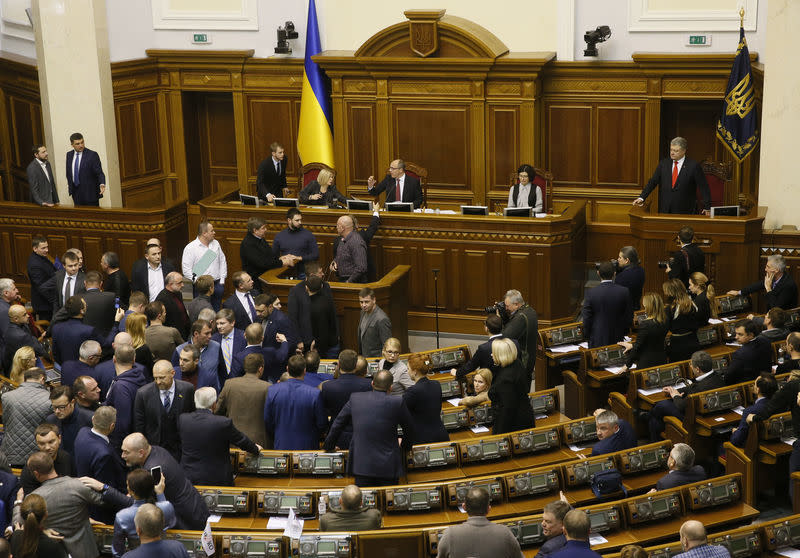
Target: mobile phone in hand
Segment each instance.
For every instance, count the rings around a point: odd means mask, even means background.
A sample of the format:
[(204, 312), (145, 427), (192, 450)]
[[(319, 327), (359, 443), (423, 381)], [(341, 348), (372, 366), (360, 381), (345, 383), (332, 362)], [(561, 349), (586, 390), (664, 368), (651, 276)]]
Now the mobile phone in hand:
[(162, 475), (162, 471), (161, 466), (155, 466), (150, 469), (151, 474), (154, 480), (154, 484), (158, 485), (161, 480)]

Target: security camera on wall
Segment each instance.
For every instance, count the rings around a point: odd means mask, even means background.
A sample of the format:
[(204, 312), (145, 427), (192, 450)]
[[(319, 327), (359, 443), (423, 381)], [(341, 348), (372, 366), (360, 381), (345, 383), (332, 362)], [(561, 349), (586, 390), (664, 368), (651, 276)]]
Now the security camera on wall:
[(611, 31), (609, 26), (598, 26), (595, 30), (585, 32), (584, 39), (588, 47), (584, 51), (584, 56), (591, 57), (597, 57), (598, 55), (597, 44), (604, 42), (611, 37)]
[(299, 35), (295, 30), (295, 24), (291, 21), (285, 22), (285, 27), (278, 27), (277, 34), (277, 45), (274, 50), (276, 54), (291, 54), (292, 50), (288, 41), (291, 39), (297, 39)]

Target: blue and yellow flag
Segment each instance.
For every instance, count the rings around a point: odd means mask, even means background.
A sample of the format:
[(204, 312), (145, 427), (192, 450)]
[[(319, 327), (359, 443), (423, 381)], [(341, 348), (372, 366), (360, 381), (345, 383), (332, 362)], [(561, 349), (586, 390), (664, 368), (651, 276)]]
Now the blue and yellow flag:
[(315, 0), (309, 0), (306, 35), (305, 58), (297, 146), (299, 155), (303, 164), (314, 162), (323, 163), (334, 169), (334, 158), (332, 124), (330, 101), (326, 78), (320, 67), (310, 58), (322, 51), (321, 46), (315, 4)]
[(717, 136), (739, 162), (743, 161), (756, 147), (760, 139), (757, 127), (757, 121), (755, 97), (755, 89), (752, 77), (749, 53), (743, 27), (740, 27), (740, 39), (728, 84), (724, 101), (723, 114), (717, 125)]

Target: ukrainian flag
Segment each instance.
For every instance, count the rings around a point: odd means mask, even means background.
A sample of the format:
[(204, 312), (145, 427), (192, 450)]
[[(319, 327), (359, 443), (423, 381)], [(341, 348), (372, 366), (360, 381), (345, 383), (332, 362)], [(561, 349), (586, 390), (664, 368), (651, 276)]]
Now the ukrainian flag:
[(306, 34), (305, 58), (297, 146), (302, 163), (321, 162), (334, 169), (334, 158), (331, 107), (326, 79), (320, 67), (312, 60), (312, 56), (321, 52), (318, 24), (315, 5), (315, 0), (309, 0), (308, 16)]

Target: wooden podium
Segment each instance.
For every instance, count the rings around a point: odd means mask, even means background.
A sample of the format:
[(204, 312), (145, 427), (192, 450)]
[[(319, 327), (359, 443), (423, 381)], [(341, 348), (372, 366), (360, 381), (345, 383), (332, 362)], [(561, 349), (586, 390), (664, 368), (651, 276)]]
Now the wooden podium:
[[(341, 347), (358, 351), (358, 343), (357, 334), (360, 317), (359, 292), (364, 286), (374, 289), (377, 304), (389, 317), (392, 323), (392, 336), (399, 339), (404, 352), (408, 352), (408, 281), (410, 265), (397, 265), (378, 281), (370, 283), (356, 283), (330, 282), (331, 289), (336, 306), (340, 332)], [(269, 291), (279, 297), (288, 310), (288, 300), (289, 290), (300, 281), (282, 278), (289, 268), (283, 267), (268, 271), (260, 276), (261, 282), (266, 285)]]
[(662, 294), (662, 284), (667, 278), (665, 270), (658, 267), (658, 262), (666, 260), (681, 247), (676, 235), (682, 226), (689, 225), (695, 230), (695, 242), (700, 244), (706, 257), (706, 273), (718, 294), (750, 284), (763, 277), (759, 261), (761, 234), (766, 208), (760, 206), (756, 214), (737, 217), (717, 217), (651, 213), (650, 206), (632, 208), (629, 215), (633, 246), (637, 248), (646, 276), (644, 292), (650, 291)]

